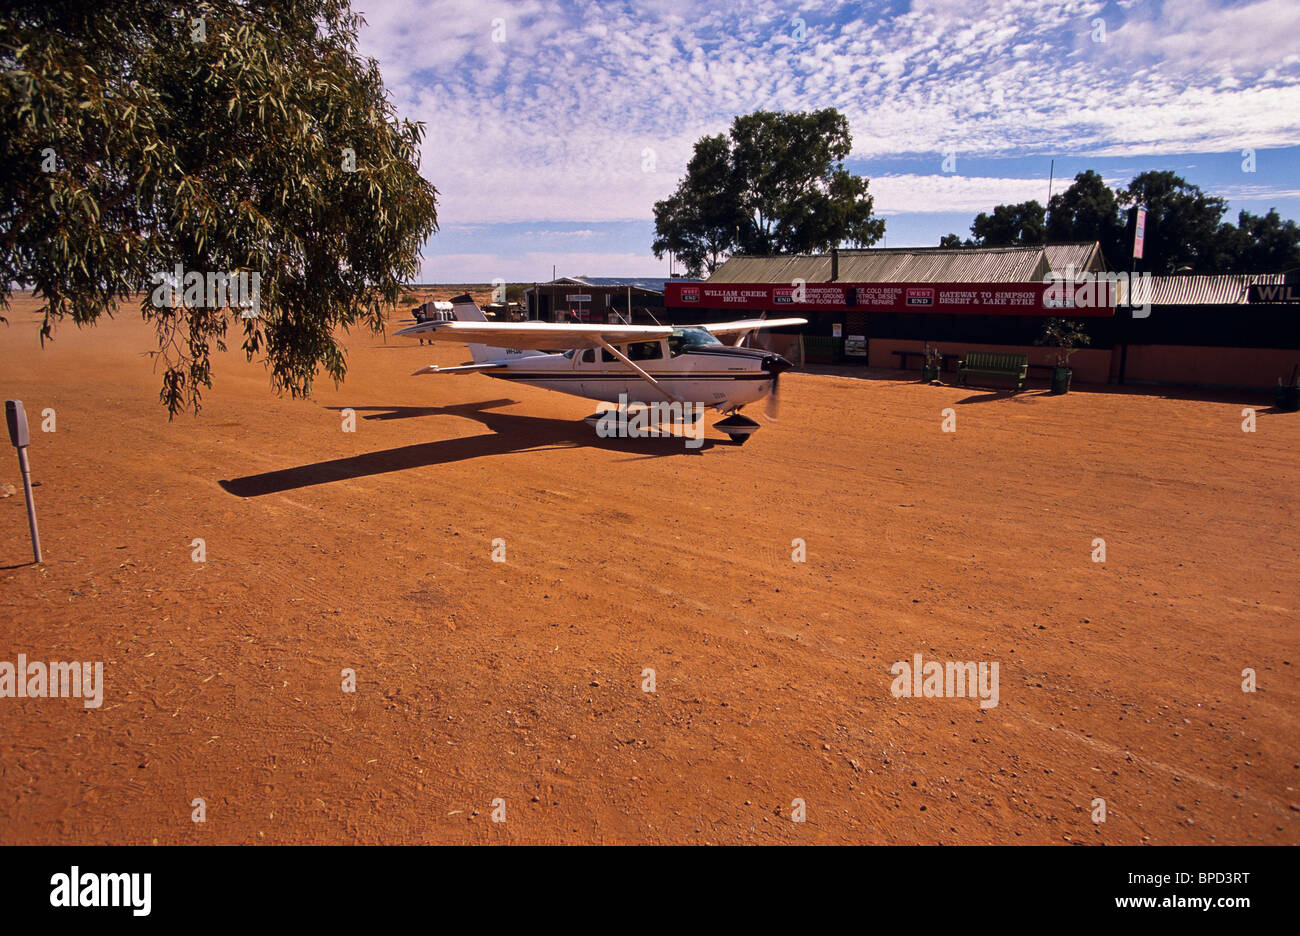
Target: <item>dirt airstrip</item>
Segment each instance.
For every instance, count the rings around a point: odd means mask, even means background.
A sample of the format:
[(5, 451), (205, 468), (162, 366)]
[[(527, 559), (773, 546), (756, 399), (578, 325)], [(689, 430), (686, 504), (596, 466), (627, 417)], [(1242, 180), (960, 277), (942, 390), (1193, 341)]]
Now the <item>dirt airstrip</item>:
[[(155, 339), (131, 309), (91, 330), (65, 325), (41, 351), (30, 298), (18, 298), (0, 330), (0, 396), (23, 399), (32, 424), (31, 455), (46, 563), (32, 566), (16, 457), (0, 452), (0, 483), (19, 487), (0, 507), (0, 661), (103, 661), (103, 700), (0, 698), (0, 843), (999, 843), (1300, 843), (1297, 510), (1299, 416), (1273, 413), (1264, 397), (1080, 388), (1064, 397), (918, 385), (894, 374), (863, 379), (795, 372), (784, 377), (784, 412), (740, 449), (715, 432), (697, 453), (675, 440), (601, 440), (581, 421), (591, 403), (485, 377), (409, 377), (419, 365), (465, 361), (464, 350), (350, 335), (348, 382), (303, 402), (275, 397), (262, 367), (220, 354), (202, 414), (167, 420), (149, 358)], [(922, 660), (998, 663), (997, 707), (969, 698), (894, 698), (891, 665)], [(1243, 407), (1257, 408), (1257, 432), (1242, 432)], [(44, 409), (55, 410), (55, 432), (40, 431)]]

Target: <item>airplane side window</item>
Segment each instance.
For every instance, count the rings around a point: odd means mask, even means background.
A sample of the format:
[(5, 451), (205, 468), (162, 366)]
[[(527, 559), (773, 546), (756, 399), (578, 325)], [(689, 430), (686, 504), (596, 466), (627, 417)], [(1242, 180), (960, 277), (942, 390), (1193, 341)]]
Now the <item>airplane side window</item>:
[(595, 350), (590, 348), (583, 351), (581, 359), (582, 363), (590, 364), (595, 363)]
[(662, 344), (658, 341), (651, 342), (637, 342), (629, 346), (629, 358), (634, 361), (655, 360), (663, 358)]
[(602, 362), (607, 363), (619, 360), (611, 354), (608, 350), (602, 349), (601, 354)]

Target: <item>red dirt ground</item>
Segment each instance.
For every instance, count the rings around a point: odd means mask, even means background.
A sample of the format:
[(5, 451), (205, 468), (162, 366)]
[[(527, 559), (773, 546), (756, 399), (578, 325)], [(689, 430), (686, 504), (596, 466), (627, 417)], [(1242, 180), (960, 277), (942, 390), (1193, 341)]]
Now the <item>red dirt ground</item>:
[[(1271, 413), (1266, 399), (1082, 390), (1060, 398), (797, 373), (784, 378), (784, 412), (740, 449), (713, 431), (703, 452), (689, 455), (679, 440), (601, 440), (579, 420), (591, 403), (480, 376), (409, 378), (419, 365), (464, 361), (464, 352), (352, 335), (348, 381), (305, 402), (276, 398), (261, 367), (221, 354), (202, 415), (166, 420), (149, 358), (155, 340), (130, 309), (96, 329), (65, 327), (40, 351), (30, 301), (19, 298), (0, 332), (0, 394), (25, 401), (46, 564), (31, 566), (22, 493), (0, 501), (0, 660), (104, 660), (104, 706), (88, 711), (78, 699), (0, 699), (0, 843), (678, 843), (1297, 843), (1297, 796), (1298, 416)], [(998, 661), (1001, 704), (983, 711), (974, 699), (893, 698), (891, 665), (919, 653), (927, 660)], [(13, 453), (0, 458), (0, 483), (20, 485)], [(1241, 431), (1243, 406), (1258, 407), (1258, 432)], [(57, 410), (57, 432), (39, 432), (43, 408)], [(342, 407), (356, 409), (356, 433), (341, 432)], [(807, 563), (791, 562), (792, 539), (807, 541)], [(357, 692), (342, 692), (342, 669), (356, 669)], [(1107, 562), (1090, 561), (1095, 537), (1106, 539)], [(1258, 692), (1241, 691), (1244, 668), (1257, 671)], [(195, 797), (206, 799), (207, 822), (190, 821)], [(191, 561), (193, 538), (206, 540), (207, 562)], [(506, 540), (507, 563), (490, 561), (495, 538)], [(1107, 822), (1092, 822), (1094, 797), (1106, 799)], [(957, 432), (940, 431), (945, 407), (956, 411)], [(805, 801), (807, 822), (790, 821), (794, 800)], [(507, 822), (491, 821), (495, 799), (505, 799)], [(642, 692), (644, 669), (655, 670), (656, 692)]]

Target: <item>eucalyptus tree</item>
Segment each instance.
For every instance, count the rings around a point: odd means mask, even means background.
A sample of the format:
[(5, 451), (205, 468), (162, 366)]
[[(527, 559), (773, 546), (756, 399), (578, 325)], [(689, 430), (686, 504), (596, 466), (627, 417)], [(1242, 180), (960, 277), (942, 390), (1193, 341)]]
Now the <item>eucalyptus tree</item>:
[[(338, 382), (347, 371), (338, 331), (355, 325), (381, 331), (384, 311), (418, 273), (421, 244), (437, 229), (437, 190), (417, 171), (422, 125), (400, 119), (385, 91), (377, 62), (357, 53), (359, 20), (345, 0), (210, 0), (184, 5), (152, 0), (89, 4), (64, 0), (9, 0), (0, 18), (0, 304), (7, 308), (13, 288), (31, 287), (40, 301), (42, 342), (61, 319), (88, 326), (133, 301), (156, 328), (163, 367), (162, 401), (171, 413), (200, 404), (201, 389), (212, 387), (211, 353), (237, 338), (248, 358), (264, 361), (277, 391), (308, 395), (319, 370)], [(257, 286), (255, 307), (213, 297), (212, 280), (241, 274)]]

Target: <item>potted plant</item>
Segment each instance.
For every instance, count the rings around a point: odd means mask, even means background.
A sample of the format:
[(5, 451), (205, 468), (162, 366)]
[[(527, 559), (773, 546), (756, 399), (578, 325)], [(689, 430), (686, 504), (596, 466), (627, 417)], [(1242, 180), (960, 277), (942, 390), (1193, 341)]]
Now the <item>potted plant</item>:
[(1066, 394), (1070, 387), (1072, 371), (1069, 365), (1070, 356), (1080, 347), (1090, 343), (1090, 339), (1079, 322), (1060, 318), (1050, 318), (1044, 323), (1043, 333), (1035, 344), (1056, 348), (1056, 365), (1052, 377), (1051, 394)]
[(930, 347), (927, 342), (924, 348), (924, 363), (922, 369), (922, 382), (929, 383), (939, 379), (942, 366), (942, 352), (936, 347)]
[(1274, 388), (1275, 405), (1278, 410), (1285, 412), (1295, 412), (1300, 411), (1300, 364), (1293, 367), (1289, 384), (1283, 385), (1279, 377), (1279, 385)]

